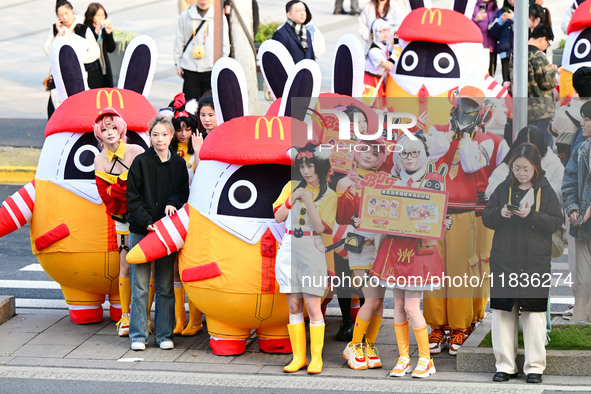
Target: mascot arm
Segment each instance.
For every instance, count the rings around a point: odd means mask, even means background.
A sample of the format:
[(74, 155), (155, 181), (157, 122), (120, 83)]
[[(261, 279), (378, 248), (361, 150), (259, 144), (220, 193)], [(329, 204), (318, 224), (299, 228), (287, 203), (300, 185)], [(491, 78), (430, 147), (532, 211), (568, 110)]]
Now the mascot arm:
[(24, 186), (3, 202), (0, 208), (0, 238), (20, 228), (26, 224), (31, 220), (35, 201), (35, 181), (33, 181)]
[(188, 203), (171, 216), (166, 216), (155, 223), (157, 229), (146, 236), (127, 254), (127, 261), (131, 264), (137, 264), (155, 260), (170, 254), (178, 250), (183, 247), (186, 236), (189, 223)]

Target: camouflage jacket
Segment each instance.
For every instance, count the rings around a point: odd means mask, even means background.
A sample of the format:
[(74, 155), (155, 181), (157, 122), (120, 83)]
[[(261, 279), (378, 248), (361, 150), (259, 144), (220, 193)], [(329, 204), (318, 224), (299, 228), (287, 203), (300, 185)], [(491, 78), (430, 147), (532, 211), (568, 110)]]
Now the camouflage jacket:
[(553, 90), (557, 85), (557, 70), (549, 62), (545, 54), (535, 46), (529, 45), (528, 50), (528, 122), (534, 121), (540, 119), (553, 118), (556, 109), (553, 96)]

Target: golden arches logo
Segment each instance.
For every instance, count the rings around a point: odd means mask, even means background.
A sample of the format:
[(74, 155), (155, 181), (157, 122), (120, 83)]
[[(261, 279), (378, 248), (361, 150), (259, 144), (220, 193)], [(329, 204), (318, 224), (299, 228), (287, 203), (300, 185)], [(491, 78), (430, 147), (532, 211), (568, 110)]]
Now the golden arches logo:
[(421, 22), (421, 24), (425, 24), (425, 21), (427, 17), (427, 14), (429, 14), (429, 24), (433, 24), (436, 15), (438, 19), (437, 25), (441, 27), (442, 19), (442, 15), (441, 10), (437, 9), (426, 9), (423, 14)]
[(103, 92), (107, 100), (108, 107), (113, 107), (112, 103), (113, 101), (113, 93), (117, 93), (119, 100), (119, 106), (122, 110), (124, 107), (124, 103), (121, 92), (115, 89), (108, 91), (104, 89), (102, 89), (98, 91), (96, 99), (96, 103), (97, 109), (99, 109), (103, 108), (101, 105), (101, 97)]
[(281, 121), (278, 117), (274, 117), (270, 119), (270, 120), (263, 116), (258, 118), (255, 125), (255, 138), (257, 141), (260, 137), (259, 129), (261, 121), (264, 121), (267, 131), (267, 138), (272, 138), (273, 130), (273, 126), (276, 119), (279, 126), (280, 139), (283, 140), (285, 139), (283, 125)]

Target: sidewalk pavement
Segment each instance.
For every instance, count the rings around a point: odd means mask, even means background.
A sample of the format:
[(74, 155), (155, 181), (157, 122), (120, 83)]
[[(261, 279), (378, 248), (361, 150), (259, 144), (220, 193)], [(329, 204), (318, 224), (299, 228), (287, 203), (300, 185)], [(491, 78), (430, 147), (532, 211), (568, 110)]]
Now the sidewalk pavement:
[[(251, 337), (245, 353), (239, 356), (216, 356), (211, 353), (205, 327), (203, 332), (193, 337), (175, 336), (175, 349), (164, 351), (153, 345), (152, 335), (145, 351), (137, 352), (130, 350), (129, 339), (116, 336), (115, 322), (110, 321), (107, 310), (102, 323), (86, 325), (76, 325), (71, 322), (67, 310), (33, 309), (20, 308), (16, 310), (17, 315), (0, 325), (0, 376), (15, 367), (35, 367), (84, 370), (124, 371), (144, 371), (186, 373), (209, 373), (217, 375), (247, 375), (251, 377), (261, 377), (263, 383), (266, 376), (280, 378), (286, 376), (281, 369), (292, 357), (288, 354), (267, 354), (259, 351), (256, 337)], [(325, 320), (327, 325), (323, 354), (324, 368), (318, 379), (340, 378), (353, 379), (368, 389), (378, 389), (382, 384), (392, 385), (390, 389), (401, 389), (401, 384), (405, 385), (405, 391), (429, 391), (425, 385), (432, 385), (436, 391), (449, 390), (456, 388), (476, 387), (487, 390), (537, 391), (548, 390), (588, 390), (591, 385), (591, 378), (587, 376), (562, 376), (545, 374), (543, 385), (526, 384), (524, 376), (505, 384), (493, 384), (494, 364), (490, 365), (490, 354), (483, 353), (476, 347), (491, 327), (488, 318), (479, 326), (459, 352), (457, 358), (449, 355), (446, 351), (433, 357), (437, 373), (427, 379), (393, 378), (388, 376), (398, 353), (396, 344), (392, 318), (384, 318), (376, 343), (384, 368), (361, 371), (350, 370), (341, 354), (346, 343), (336, 341), (334, 337), (340, 323), (340, 317), (327, 316)], [(569, 370), (590, 368), (590, 358), (586, 357), (566, 361)], [(479, 372), (463, 372), (459, 367), (463, 353), (474, 355), (464, 366), (470, 364)], [(412, 363), (416, 364), (418, 353), (415, 339), (411, 331), (410, 348)], [(294, 375), (307, 376), (306, 370), (302, 370)]]

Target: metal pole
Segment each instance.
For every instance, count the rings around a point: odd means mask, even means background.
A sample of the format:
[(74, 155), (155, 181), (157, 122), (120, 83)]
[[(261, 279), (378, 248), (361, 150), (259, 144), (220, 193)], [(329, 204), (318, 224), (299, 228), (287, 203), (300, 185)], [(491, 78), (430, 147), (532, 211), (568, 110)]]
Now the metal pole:
[(528, 117), (527, 112), (528, 80), (528, 45), (529, 29), (528, 25), (529, 11), (529, 2), (522, 0), (515, 1), (514, 32), (513, 74), (512, 79), (513, 109), (513, 139), (514, 141), (519, 131), (526, 126)]

